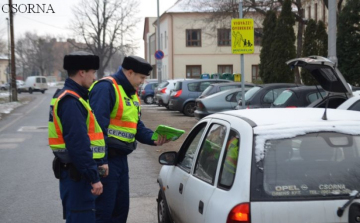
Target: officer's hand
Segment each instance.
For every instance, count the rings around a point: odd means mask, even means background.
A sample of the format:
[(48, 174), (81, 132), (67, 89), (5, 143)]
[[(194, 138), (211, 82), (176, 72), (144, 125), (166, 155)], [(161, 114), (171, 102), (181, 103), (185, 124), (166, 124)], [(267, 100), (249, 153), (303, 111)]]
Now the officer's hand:
[(92, 185), (92, 189), (91, 192), (93, 195), (97, 195), (97, 196), (101, 194), (103, 191), (103, 186), (101, 182), (99, 180), (99, 182), (92, 184), (90, 185)]
[(166, 136), (160, 136), (162, 135), (159, 136), (157, 141), (154, 141), (154, 144), (158, 146), (160, 146), (164, 144), (165, 143), (167, 143), (172, 140), (169, 139), (168, 141), (166, 138)]
[(105, 174), (102, 176), (104, 177), (108, 176), (109, 172), (109, 169), (108, 164), (103, 164), (103, 165), (99, 167), (102, 167), (104, 170), (105, 168)]

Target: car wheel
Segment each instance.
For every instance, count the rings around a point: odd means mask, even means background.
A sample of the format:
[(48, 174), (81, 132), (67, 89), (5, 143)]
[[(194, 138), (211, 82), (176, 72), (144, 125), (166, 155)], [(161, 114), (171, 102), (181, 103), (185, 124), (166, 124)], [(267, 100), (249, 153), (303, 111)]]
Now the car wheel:
[(167, 110), (170, 110), (169, 105), (167, 105), (165, 106)]
[(45, 90), (41, 90), (41, 93), (44, 94), (45, 92)]
[(154, 101), (153, 97), (151, 96), (147, 96), (144, 101), (146, 104), (152, 104)]
[(195, 102), (189, 102), (184, 106), (183, 113), (186, 115), (192, 117), (194, 116), (194, 112), (196, 107), (195, 106)]
[(158, 198), (157, 202), (158, 200), (157, 214), (158, 212), (158, 223), (171, 223), (169, 213), (167, 204), (164, 198), (162, 193), (160, 189), (159, 193)]
[(33, 93), (33, 89), (31, 88), (29, 88), (29, 93), (32, 94)]

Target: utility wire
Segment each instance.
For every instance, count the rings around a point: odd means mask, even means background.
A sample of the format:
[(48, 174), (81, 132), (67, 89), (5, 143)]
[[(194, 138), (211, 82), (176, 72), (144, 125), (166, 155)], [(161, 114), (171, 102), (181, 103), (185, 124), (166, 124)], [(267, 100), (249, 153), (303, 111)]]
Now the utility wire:
[(63, 28), (55, 26), (45, 23), (38, 21), (34, 19), (32, 19), (28, 17), (22, 16), (24, 15), (17, 14), (17, 16), (24, 17), (22, 18), (28, 19), (41, 24), (49, 26), (55, 28), (63, 30), (66, 29), (70, 29), (68, 28)]

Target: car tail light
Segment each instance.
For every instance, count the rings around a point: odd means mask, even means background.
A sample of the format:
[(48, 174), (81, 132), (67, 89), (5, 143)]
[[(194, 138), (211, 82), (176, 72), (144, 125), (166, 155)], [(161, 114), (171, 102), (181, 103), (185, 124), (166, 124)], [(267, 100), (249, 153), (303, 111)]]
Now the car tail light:
[(196, 105), (196, 109), (200, 110), (204, 108), (204, 107), (203, 103), (199, 102), (197, 102)]
[(243, 204), (239, 204), (232, 209), (229, 214), (226, 223), (240, 223), (238, 222), (246, 223), (250, 223), (250, 204), (248, 203), (241, 203)]
[(163, 88), (160, 92), (164, 94), (165, 92), (166, 94), (166, 88)]
[(179, 92), (178, 90), (174, 96), (175, 97), (179, 97), (181, 95), (182, 91), (183, 90), (179, 90)]
[(297, 106), (288, 106), (285, 108), (297, 108)]

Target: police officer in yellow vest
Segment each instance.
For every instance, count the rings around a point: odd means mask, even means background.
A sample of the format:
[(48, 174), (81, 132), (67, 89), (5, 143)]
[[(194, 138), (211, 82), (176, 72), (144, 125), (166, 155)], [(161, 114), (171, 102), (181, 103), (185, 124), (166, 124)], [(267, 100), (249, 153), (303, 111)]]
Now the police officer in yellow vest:
[(105, 143), (102, 131), (88, 103), (88, 90), (94, 80), (96, 71), (99, 67), (99, 57), (82, 51), (69, 54), (64, 57), (64, 69), (67, 70), (69, 76), (66, 80), (63, 89), (59, 90), (55, 93), (51, 102), (49, 124), (49, 144), (55, 156), (53, 163), (54, 176), (60, 180), (60, 196), (62, 200), (63, 210), (63, 215), (67, 223), (93, 223), (96, 221), (95, 216), (95, 198), (103, 192), (103, 186), (100, 180), (99, 171), (99, 165), (104, 171), (106, 176), (108, 168), (103, 159), (105, 155)]
[(102, 179), (104, 187), (104, 193), (97, 198), (96, 203), (96, 215), (97, 223), (113, 222), (114, 223), (125, 223), (127, 219), (129, 208), (129, 181), (127, 155), (136, 149), (137, 141), (145, 144), (157, 146), (161, 145), (166, 142), (165, 137), (161, 137), (156, 141), (150, 140), (154, 132), (147, 128), (140, 119), (141, 115), (140, 108), (140, 101), (136, 93), (136, 89), (142, 84), (152, 69), (151, 65), (141, 58), (136, 56), (129, 56), (124, 58), (122, 65), (117, 73), (101, 80), (93, 85), (89, 96), (90, 104), (104, 133), (108, 151), (109, 176)]
[(238, 136), (235, 132), (231, 132), (230, 135), (229, 139), (230, 139), (227, 144), (227, 149), (224, 166), (223, 172), (221, 178), (221, 183), (227, 186), (231, 186), (233, 182), (235, 176), (237, 164), (239, 149), (239, 140)]

